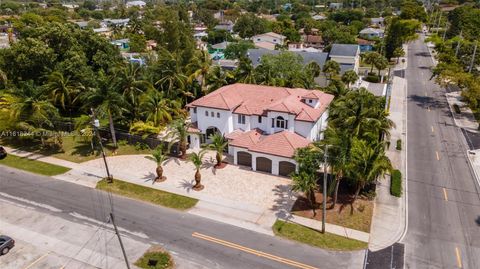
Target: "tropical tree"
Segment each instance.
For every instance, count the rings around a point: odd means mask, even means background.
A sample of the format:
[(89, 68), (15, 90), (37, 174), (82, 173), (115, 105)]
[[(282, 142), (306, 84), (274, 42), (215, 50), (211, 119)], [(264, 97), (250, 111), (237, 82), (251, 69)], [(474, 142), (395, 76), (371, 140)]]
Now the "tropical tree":
[(206, 94), (214, 91), (223, 86), (228, 84), (228, 81), (233, 79), (233, 75), (229, 72), (228, 71), (224, 71), (220, 66), (212, 66), (206, 76), (207, 87), (206, 88), (204, 93)]
[(165, 91), (168, 97), (172, 98), (178, 96), (185, 89), (188, 78), (182, 71), (181, 60), (178, 55), (162, 49), (159, 53), (159, 59), (154, 68), (153, 72), (158, 73), (160, 78), (155, 82), (155, 85), (159, 86), (161, 90)]
[(371, 65), (371, 68), (370, 73), (372, 73), (375, 66), (375, 64), (378, 60), (378, 59), (382, 57), (382, 55), (377, 52), (368, 52), (364, 54), (363, 55), (363, 61), (367, 64)]
[(199, 151), (201, 152), (195, 153), (197, 152), (192, 152), (188, 158), (188, 160), (192, 162), (194, 165), (196, 169), (195, 178), (195, 185), (191, 188), (193, 188), (193, 190), (199, 191), (203, 189), (204, 187), (201, 183), (201, 175), (200, 170), (203, 164), (203, 158), (206, 152), (203, 150)]
[(235, 80), (238, 82), (249, 84), (256, 84), (257, 79), (256, 78), (256, 74), (255, 69), (252, 64), (249, 58), (240, 58), (238, 67), (235, 69), (234, 74)]
[(166, 150), (163, 146), (159, 146), (153, 150), (151, 154), (151, 156), (146, 156), (146, 158), (155, 162), (156, 162), (157, 166), (156, 170), (157, 176), (152, 182), (153, 185), (157, 181), (161, 182), (165, 181), (167, 179), (163, 174), (164, 170), (163, 169), (163, 164), (168, 158), (168, 150)]
[(83, 88), (81, 84), (76, 82), (68, 77), (64, 77), (62, 73), (57, 71), (53, 71), (48, 77), (47, 83), (43, 86), (46, 91), (50, 97), (54, 105), (58, 104), (65, 110), (65, 106), (71, 106), (75, 102), (79, 92)]
[(352, 140), (351, 157), (351, 161), (348, 166), (349, 177), (355, 180), (356, 184), (356, 190), (351, 204), (353, 214), (353, 205), (357, 198), (361, 190), (365, 187), (367, 183), (372, 183), (376, 181), (378, 177), (382, 176), (389, 172), (393, 169), (390, 160), (385, 154), (385, 142), (373, 141), (369, 143), (366, 141), (355, 138)]
[(82, 138), (84, 142), (88, 143), (91, 145), (92, 153), (94, 148), (93, 144), (94, 132), (92, 125), (92, 119), (90, 116), (86, 115), (81, 115), (80, 117), (75, 120), (75, 124), (74, 126), (76, 135), (78, 135)]
[(374, 64), (375, 68), (377, 68), (378, 72), (378, 76), (380, 76), (381, 71), (388, 67), (388, 61), (385, 57), (381, 56), (375, 60), (373, 64)]
[(188, 144), (187, 140), (189, 132), (188, 130), (190, 126), (191, 125), (184, 120), (186, 119), (181, 118), (175, 121), (174, 121), (172, 125), (171, 126), (171, 131), (169, 132), (169, 136), (174, 140), (178, 142), (179, 146), (180, 156), (181, 159), (186, 159), (186, 153)]
[(348, 70), (342, 75), (341, 80), (345, 83), (347, 84), (348, 88), (350, 88), (350, 85), (356, 82), (359, 78), (357, 74), (354, 70)]
[(403, 48), (401, 47), (397, 47), (399, 48), (395, 48), (394, 52), (393, 50), (393, 54), (392, 56), (396, 58), (397, 58), (397, 63), (399, 63), (399, 58), (405, 56), (405, 52)]
[(340, 67), (339, 63), (332, 60), (330, 60), (325, 63), (325, 64), (322, 71), (328, 76), (329, 80), (331, 80), (333, 76), (335, 76), (339, 74), (340, 72)]
[(314, 217), (316, 214), (315, 208), (316, 206), (315, 191), (317, 188), (317, 172), (320, 166), (320, 160), (322, 160), (320, 151), (313, 147), (304, 147), (296, 150), (294, 158), (297, 163), (299, 167), (298, 171), (291, 175), (292, 181), (292, 190), (296, 191), (303, 192), (308, 200), (312, 209)]
[(206, 94), (207, 92), (207, 75), (210, 71), (210, 69), (212, 62), (211, 58), (208, 51), (203, 50), (198, 52), (196, 56), (193, 58), (191, 63), (187, 65), (187, 69), (189, 69), (191, 73), (187, 80), (191, 83), (194, 79), (199, 83), (203, 93)]
[(84, 91), (83, 97), (84, 107), (86, 110), (93, 108), (95, 113), (100, 117), (108, 117), (109, 125), (113, 144), (114, 148), (118, 147), (115, 133), (114, 122), (114, 117), (121, 117), (125, 110), (125, 101), (122, 95), (115, 87), (114, 81), (114, 77), (105, 75), (100, 72), (99, 87), (91, 88), (85, 92)]
[(216, 151), (216, 162), (217, 162), (215, 166), (217, 168), (221, 168), (221, 164), (223, 157), (223, 153), (228, 144), (228, 143), (225, 139), (221, 133), (216, 133), (212, 135), (211, 134), (210, 138), (212, 142), (208, 147)]
[(168, 123), (172, 121), (174, 117), (180, 115), (181, 106), (180, 102), (176, 100), (172, 100), (164, 97), (164, 93), (156, 90), (152, 89), (143, 94), (140, 99), (140, 113), (147, 121), (151, 121), (157, 127)]

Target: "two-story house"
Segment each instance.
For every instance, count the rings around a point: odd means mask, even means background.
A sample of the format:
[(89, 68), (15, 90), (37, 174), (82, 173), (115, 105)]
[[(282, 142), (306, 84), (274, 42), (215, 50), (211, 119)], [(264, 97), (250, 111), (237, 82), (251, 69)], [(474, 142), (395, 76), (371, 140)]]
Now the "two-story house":
[(257, 48), (261, 48), (265, 49), (274, 50), (276, 46), (277, 45), (282, 46), (284, 45), (286, 40), (286, 36), (285, 36), (272, 32), (262, 34), (251, 37), (254, 44)]
[(329, 54), (329, 58), (334, 61), (340, 64), (342, 74), (348, 70), (353, 70), (358, 73), (360, 62), (360, 49), (358, 45), (348, 44), (333, 44)]
[(379, 38), (383, 38), (384, 36), (384, 31), (383, 29), (371, 28), (365, 28), (359, 32), (359, 36), (362, 38), (369, 39)]
[(327, 127), (328, 107), (335, 96), (316, 90), (296, 89), (236, 83), (223, 87), (187, 105), (192, 123), (190, 130), (189, 140), (190, 148), (199, 148), (201, 144), (209, 142), (209, 138), (212, 134), (220, 133), (226, 137), (229, 143), (228, 152), (233, 156), (234, 164), (247, 166), (256, 171), (262, 171), (278, 175), (287, 176), (297, 169), (297, 164), (292, 158), (296, 149), (307, 146), (312, 142), (323, 138), (322, 131)]

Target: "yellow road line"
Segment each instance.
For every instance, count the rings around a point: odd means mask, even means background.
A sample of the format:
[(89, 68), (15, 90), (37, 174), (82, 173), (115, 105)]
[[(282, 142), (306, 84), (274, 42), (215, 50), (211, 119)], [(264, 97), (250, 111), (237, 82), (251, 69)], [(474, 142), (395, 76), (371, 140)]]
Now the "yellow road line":
[(443, 189), (444, 197), (447, 202), (448, 200), (448, 198), (447, 191), (444, 187)]
[(29, 265), (23, 269), (27, 269), (30, 268), (44, 258), (50, 254), (50, 251), (46, 253), (42, 256), (37, 259)]
[(434, 131), (434, 127), (432, 125), (431, 128), (432, 134)]
[(440, 157), (438, 151), (436, 151), (436, 156), (437, 160), (440, 160)]
[(429, 105), (427, 108), (428, 111), (431, 111)]
[(303, 269), (318, 269), (318, 268), (308, 265), (300, 263), (295, 261), (280, 257), (260, 251), (249, 248), (233, 243), (212, 237), (195, 232), (191, 235), (194, 237), (219, 244), (225, 246), (242, 251), (261, 257), (265, 258), (282, 263), (295, 267)]
[(459, 247), (455, 247), (457, 262), (457, 266), (460, 268), (464, 267), (462, 266), (462, 262), (460, 252), (461, 251), (457, 248)]

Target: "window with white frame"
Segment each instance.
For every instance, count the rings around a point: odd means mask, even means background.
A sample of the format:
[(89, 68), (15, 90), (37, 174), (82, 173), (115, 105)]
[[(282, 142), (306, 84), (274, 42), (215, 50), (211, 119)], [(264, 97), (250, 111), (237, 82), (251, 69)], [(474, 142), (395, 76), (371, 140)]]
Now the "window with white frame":
[(214, 117), (214, 112), (212, 112), (214, 111), (210, 112), (210, 116), (213, 117)]
[(205, 111), (205, 115), (207, 118), (209, 114), (208, 111)]
[(221, 113), (217, 112), (217, 118), (220, 118), (220, 114)]
[(241, 124), (245, 124), (245, 115), (243, 115), (239, 114), (238, 117), (238, 123)]
[(283, 117), (279, 116), (276, 119), (276, 128), (287, 129), (288, 127), (288, 120), (285, 120)]

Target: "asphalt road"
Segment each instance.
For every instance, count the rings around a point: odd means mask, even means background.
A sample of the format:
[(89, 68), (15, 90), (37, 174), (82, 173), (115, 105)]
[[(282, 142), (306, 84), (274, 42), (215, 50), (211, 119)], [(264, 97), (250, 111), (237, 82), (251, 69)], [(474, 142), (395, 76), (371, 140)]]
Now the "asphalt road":
[(465, 268), (476, 269), (480, 268), (480, 223), (476, 221), (480, 218), (480, 198), (479, 189), (466, 157), (467, 144), (459, 128), (455, 126), (445, 98), (445, 90), (441, 88), (430, 79), (433, 62), (426, 46), (421, 39), (409, 44), (408, 55), (408, 67), (406, 71), (406, 77), (408, 81), (408, 117), (407, 121), (408, 133), (408, 229), (405, 239), (405, 268)]
[[(348, 252), (331, 252), (275, 237), (260, 234), (246, 230), (166, 208), (159, 207), (125, 198), (114, 196), (113, 201), (116, 220), (118, 226), (129, 231), (125, 236), (135, 237), (135, 234), (147, 235), (148, 239), (140, 237), (138, 239), (162, 244), (169, 250), (194, 263), (198, 263), (204, 268), (227, 268), (231, 269), (242, 268), (249, 269), (260, 268), (264, 269), (293, 268), (319, 268), (323, 269), (332, 268), (361, 268), (363, 263), (364, 251)], [(61, 212), (51, 212), (40, 206), (36, 209), (74, 221), (88, 221), (87, 218), (102, 222), (106, 220), (109, 212), (109, 200), (106, 193), (78, 185), (28, 173), (0, 166), (0, 195), (6, 194), (53, 207), (61, 210)], [(289, 261), (278, 261), (282, 258)], [(1, 199), (9, 199), (4, 195)], [(269, 254), (277, 256), (272, 258)], [(81, 218), (74, 217), (81, 215)]]

